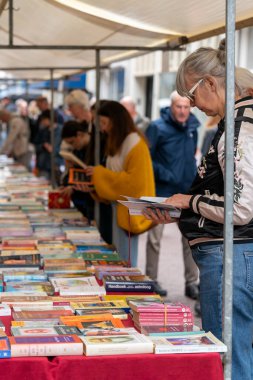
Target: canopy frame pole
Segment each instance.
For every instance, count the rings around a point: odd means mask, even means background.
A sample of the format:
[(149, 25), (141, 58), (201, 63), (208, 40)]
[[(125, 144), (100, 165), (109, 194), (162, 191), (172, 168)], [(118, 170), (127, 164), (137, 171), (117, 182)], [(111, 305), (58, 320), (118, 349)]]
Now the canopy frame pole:
[(232, 372), (232, 328), (233, 306), (233, 211), (234, 189), (234, 113), (235, 91), (235, 0), (226, 0), (226, 99), (225, 122), (225, 198), (224, 221), (224, 275), (223, 292), (224, 312), (223, 316), (224, 326), (223, 336), (224, 342), (227, 346), (228, 350), (224, 358), (224, 374), (225, 380), (230, 380)]
[[(101, 150), (100, 143), (100, 137), (99, 118), (97, 112), (96, 112), (99, 106), (100, 98), (100, 83), (101, 79), (100, 72), (100, 49), (96, 49), (95, 51), (96, 57), (96, 89), (95, 118), (94, 123), (95, 121), (95, 142), (94, 157), (95, 165), (99, 165), (100, 163), (100, 148)], [(95, 202), (95, 218), (97, 226), (101, 225), (100, 224), (100, 211), (99, 202)]]
[(9, 46), (12, 47), (13, 47), (13, 0), (9, 0), (9, 9), (8, 7), (9, 11)]
[(51, 95), (50, 114), (50, 142), (52, 147), (52, 151), (50, 156), (51, 162), (51, 184), (53, 188), (56, 188), (56, 184), (55, 167), (55, 147), (54, 128), (55, 123), (54, 116), (54, 69), (50, 69), (50, 87)]

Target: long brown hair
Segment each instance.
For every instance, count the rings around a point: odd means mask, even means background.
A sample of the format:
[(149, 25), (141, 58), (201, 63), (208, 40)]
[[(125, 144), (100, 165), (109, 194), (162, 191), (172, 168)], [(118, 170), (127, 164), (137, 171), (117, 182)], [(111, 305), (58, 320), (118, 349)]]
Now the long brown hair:
[(108, 134), (106, 150), (106, 155), (114, 156), (120, 149), (123, 142), (129, 133), (136, 132), (142, 137), (143, 137), (142, 133), (136, 127), (132, 118), (128, 112), (123, 105), (116, 101), (106, 101), (99, 107), (98, 111), (98, 115), (108, 117), (111, 123), (111, 130), (109, 134)]

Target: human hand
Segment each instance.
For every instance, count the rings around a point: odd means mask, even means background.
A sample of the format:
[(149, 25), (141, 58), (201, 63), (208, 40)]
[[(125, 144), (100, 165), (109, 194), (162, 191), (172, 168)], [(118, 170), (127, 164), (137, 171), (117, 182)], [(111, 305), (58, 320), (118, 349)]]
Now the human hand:
[(159, 224), (164, 224), (173, 223), (178, 221), (178, 219), (174, 218), (173, 218), (169, 215), (169, 211), (165, 210), (162, 210), (158, 208), (145, 208), (143, 211), (143, 215), (144, 215), (146, 219), (152, 220), (154, 223)]
[(53, 150), (52, 147), (52, 145), (48, 143), (44, 143), (43, 146), (50, 154)]
[(166, 199), (164, 203), (166, 203), (178, 208), (185, 209), (189, 208), (190, 206), (190, 200), (192, 196), (193, 195), (178, 194), (176, 194)]
[(66, 187), (61, 187), (58, 189), (61, 194), (67, 196), (71, 197), (70, 196), (72, 195), (73, 191), (73, 187), (69, 186), (64, 186)]
[(76, 184), (73, 188), (78, 191), (86, 192), (90, 192), (94, 191), (94, 187), (91, 183), (90, 185), (88, 184)]
[(87, 176), (92, 176), (94, 173), (94, 166), (89, 166), (85, 169), (87, 170), (85, 171)]

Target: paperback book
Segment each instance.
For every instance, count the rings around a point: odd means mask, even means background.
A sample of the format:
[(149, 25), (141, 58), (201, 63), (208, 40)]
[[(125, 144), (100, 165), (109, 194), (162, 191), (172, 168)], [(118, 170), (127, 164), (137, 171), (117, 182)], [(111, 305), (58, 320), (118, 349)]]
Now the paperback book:
[(192, 334), (179, 336), (167, 337), (149, 337), (155, 345), (155, 353), (158, 354), (181, 353), (190, 353), (203, 352), (201, 353), (210, 352), (218, 352), (222, 353), (227, 351), (227, 346), (218, 339), (210, 332), (206, 333), (205, 332), (201, 334)]
[(52, 327), (18, 327), (12, 326), (11, 328), (11, 332), (13, 336), (31, 336), (36, 335), (34, 336), (49, 335), (82, 335), (82, 334), (79, 329), (74, 326), (58, 325), (56, 325)]
[(11, 357), (37, 356), (51, 356), (74, 355), (83, 355), (83, 344), (79, 337), (75, 335), (52, 335), (50, 336), (13, 336), (9, 338), (11, 346)]
[(87, 336), (81, 337), (84, 344), (84, 352), (86, 356), (107, 355), (117, 355), (130, 354), (149, 353), (153, 353), (153, 344), (148, 338), (143, 335), (139, 334), (135, 334), (131, 335), (115, 335), (99, 336), (93, 337)]
[(180, 209), (166, 203), (164, 203), (166, 199), (167, 198), (157, 197), (146, 197), (136, 198), (125, 196), (121, 196), (126, 199), (128, 200), (118, 200), (117, 202), (121, 204), (129, 209), (129, 214), (137, 216), (138, 215), (143, 215), (144, 210), (148, 208), (153, 210), (152, 211), (156, 213), (156, 210), (159, 209), (161, 213), (168, 212), (171, 218), (179, 218), (181, 213)]

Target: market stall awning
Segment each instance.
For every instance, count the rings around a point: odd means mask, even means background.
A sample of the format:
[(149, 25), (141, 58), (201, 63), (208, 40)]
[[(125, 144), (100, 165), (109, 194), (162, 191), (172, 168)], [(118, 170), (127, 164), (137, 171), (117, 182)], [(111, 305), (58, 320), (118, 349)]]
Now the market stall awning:
[[(147, 0), (143, 2), (136, 0), (125, 1), (119, 0), (13, 0), (13, 37), (10, 41), (9, 24), (8, 0), (0, 0), (1, 21), (0, 26), (0, 43), (1, 53), (0, 68), (8, 73), (8, 69), (32, 67), (46, 69), (36, 73), (32, 70), (24, 71), (9, 71), (10, 76), (27, 78), (38, 76), (45, 78), (49, 76), (48, 68), (55, 68), (55, 77), (67, 74), (82, 68), (96, 67), (96, 57), (94, 48), (101, 48), (101, 65), (107, 65), (116, 60), (133, 56), (140, 53), (139, 48), (157, 48), (176, 47), (182, 43), (181, 37), (187, 37), (188, 41), (192, 41), (212, 35), (223, 32), (225, 23), (225, 1), (217, 0), (210, 1), (202, 0)], [(238, 28), (253, 25), (253, 0), (237, 0), (236, 19)]]

